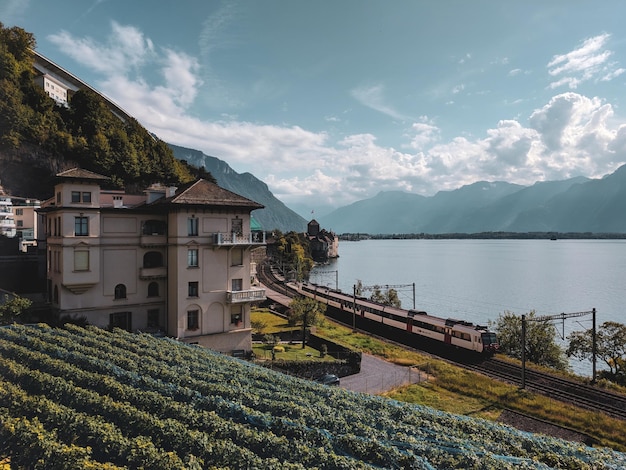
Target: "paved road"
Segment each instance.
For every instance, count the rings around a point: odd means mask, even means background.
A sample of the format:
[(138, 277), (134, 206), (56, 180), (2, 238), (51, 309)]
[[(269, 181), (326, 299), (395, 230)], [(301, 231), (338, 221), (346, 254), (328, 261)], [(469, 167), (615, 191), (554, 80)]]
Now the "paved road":
[(425, 376), (416, 369), (397, 365), (383, 360), (371, 355), (363, 353), (362, 357), (360, 373), (340, 378), (340, 386), (349, 390), (371, 394), (379, 394), (409, 383), (418, 383), (425, 380)]

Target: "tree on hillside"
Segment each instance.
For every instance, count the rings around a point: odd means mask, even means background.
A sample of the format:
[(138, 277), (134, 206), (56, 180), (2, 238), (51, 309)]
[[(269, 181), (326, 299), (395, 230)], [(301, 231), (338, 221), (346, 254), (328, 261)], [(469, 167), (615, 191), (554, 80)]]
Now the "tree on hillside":
[(381, 304), (401, 308), (401, 301), (396, 290), (392, 288), (390, 288), (385, 291), (381, 290), (380, 286), (374, 286), (370, 300)]
[[(601, 360), (609, 367), (609, 371), (600, 371), (600, 376), (615, 382), (626, 385), (626, 325), (615, 322), (609, 321), (603, 323), (598, 329), (596, 333), (596, 351), (597, 357)], [(576, 331), (568, 336), (569, 344), (567, 350), (567, 355), (572, 356), (580, 360), (587, 360), (591, 361), (593, 356), (593, 329), (589, 329), (582, 331)]]
[(302, 348), (305, 349), (306, 337), (306, 330), (311, 326), (319, 324), (323, 318), (326, 310), (326, 305), (308, 297), (296, 297), (291, 301), (290, 305), (289, 324), (293, 326), (302, 324)]
[(29, 56), (30, 50), (36, 48), (36, 41), (34, 35), (19, 27), (15, 27), (5, 28), (2, 22), (0, 22), (0, 43), (5, 45), (8, 51), (14, 56), (17, 61), (23, 61)]
[(389, 287), (386, 291), (381, 290), (381, 286), (376, 285), (372, 287), (363, 286), (362, 280), (358, 280), (354, 287), (354, 294), (359, 297), (363, 296), (366, 290), (372, 290), (372, 294), (369, 298), (369, 300), (379, 303), (379, 304), (393, 306), (399, 308), (401, 307), (401, 301), (399, 298), (397, 290)]
[(31, 306), (32, 302), (28, 299), (22, 297), (5, 294), (2, 302), (0, 302), (0, 324), (9, 324), (13, 322), (17, 316), (21, 314)]
[[(556, 331), (551, 323), (543, 321), (532, 321), (536, 314), (532, 310), (527, 316), (526, 329), (526, 359), (534, 363), (561, 370), (567, 369), (568, 365), (563, 348), (560, 347), (556, 340)], [(500, 314), (495, 324), (490, 323), (497, 333), (501, 352), (518, 359), (522, 359), (522, 318), (510, 312)]]
[(314, 264), (313, 260), (311, 256), (307, 240), (299, 234), (292, 231), (277, 238), (276, 247), (277, 262), (282, 269), (286, 277), (292, 271), (295, 275), (295, 280), (300, 281), (308, 278), (310, 272)]

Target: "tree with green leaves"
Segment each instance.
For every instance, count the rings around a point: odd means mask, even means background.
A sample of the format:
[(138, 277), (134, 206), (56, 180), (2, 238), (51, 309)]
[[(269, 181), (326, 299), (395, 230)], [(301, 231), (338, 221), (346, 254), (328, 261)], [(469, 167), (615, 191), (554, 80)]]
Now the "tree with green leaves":
[(314, 263), (310, 253), (308, 242), (305, 238), (296, 232), (292, 231), (277, 238), (276, 245), (276, 253), (278, 257), (278, 263), (283, 268), (286, 278), (290, 272), (295, 273), (295, 281), (301, 281), (308, 278), (310, 272), (313, 267)]
[[(608, 366), (609, 371), (600, 371), (600, 376), (607, 379), (621, 384), (626, 385), (626, 325), (615, 322), (609, 321), (604, 323), (596, 330), (596, 356)], [(568, 336), (569, 344), (567, 350), (567, 355), (574, 357), (580, 360), (587, 360), (591, 361), (593, 357), (593, 329), (589, 329), (582, 331), (576, 331)]]
[(307, 328), (318, 324), (323, 320), (326, 309), (326, 305), (308, 297), (295, 297), (290, 304), (290, 311), (288, 320), (290, 325), (294, 326), (298, 325), (302, 325), (302, 348), (305, 349), (306, 337), (306, 332)]
[(21, 314), (31, 306), (32, 302), (28, 299), (16, 295), (10, 296), (9, 294), (5, 294), (3, 300), (0, 304), (0, 324), (9, 324), (13, 322), (15, 318)]
[(381, 304), (401, 308), (401, 301), (396, 290), (392, 288), (390, 288), (384, 291), (378, 286), (374, 286), (370, 300)]
[[(568, 364), (564, 349), (556, 342), (556, 331), (551, 323), (544, 321), (534, 321), (535, 312), (531, 311), (526, 317), (526, 359), (536, 364), (563, 370), (568, 369)], [(505, 312), (500, 314), (496, 322), (489, 322), (497, 334), (501, 352), (518, 359), (522, 358), (522, 318), (510, 312)]]

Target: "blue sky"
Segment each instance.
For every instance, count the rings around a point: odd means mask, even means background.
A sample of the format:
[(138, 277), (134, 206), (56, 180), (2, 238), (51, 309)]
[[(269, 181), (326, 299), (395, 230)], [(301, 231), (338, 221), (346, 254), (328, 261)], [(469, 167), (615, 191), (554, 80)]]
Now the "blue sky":
[(313, 210), (319, 214), (384, 191), (398, 190), (427, 195), (483, 180), (527, 184), (576, 176), (601, 177), (626, 162), (626, 29), (626, 1), (533, 0), (519, 1), (487, 0), (343, 0), (188, 1), (108, 0), (0, 0), (0, 20), (6, 26), (19, 26), (35, 35), (39, 52), (107, 95), (163, 140), (199, 150), (228, 162), (236, 172), (250, 172), (265, 182), (279, 199), (305, 216)]

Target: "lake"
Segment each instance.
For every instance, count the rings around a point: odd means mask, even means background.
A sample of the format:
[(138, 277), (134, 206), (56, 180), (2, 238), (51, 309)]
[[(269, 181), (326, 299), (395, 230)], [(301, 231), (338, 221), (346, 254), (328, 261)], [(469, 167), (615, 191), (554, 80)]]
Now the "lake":
[[(626, 299), (626, 240), (365, 240), (356, 242), (339, 242), (339, 258), (326, 265), (316, 267), (311, 274), (311, 281), (350, 292), (359, 279), (364, 286), (396, 286), (403, 308), (413, 308), (413, 283), (415, 292), (415, 308), (440, 317), (450, 317), (482, 324), (496, 320), (500, 314), (506, 311), (521, 315), (533, 310), (539, 315), (585, 312), (597, 309), (597, 326), (606, 321), (626, 322), (623, 309)], [(592, 328), (592, 315), (587, 315), (555, 323), (559, 336), (566, 336), (572, 331)], [(573, 364), (576, 371), (587, 375), (591, 374), (591, 364)]]

